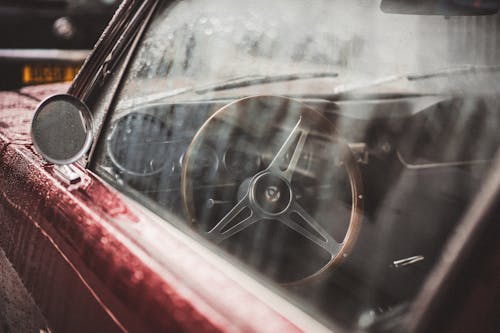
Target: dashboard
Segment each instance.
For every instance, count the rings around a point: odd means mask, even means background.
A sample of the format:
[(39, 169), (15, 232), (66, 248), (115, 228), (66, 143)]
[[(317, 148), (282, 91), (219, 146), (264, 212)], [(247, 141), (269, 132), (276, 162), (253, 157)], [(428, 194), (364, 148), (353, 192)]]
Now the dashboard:
[[(324, 296), (317, 306), (324, 313), (335, 313), (337, 318), (351, 324), (352, 317), (369, 310), (383, 316), (407, 304), (416, 293), (439, 256), (442, 247), (479, 187), (500, 142), (495, 129), (500, 127), (500, 117), (494, 102), (485, 98), (441, 97), (419, 97), (372, 100), (368, 99), (328, 102), (321, 100), (296, 100), (275, 96), (258, 96), (236, 101), (205, 101), (171, 104), (161, 103), (120, 110), (112, 120), (96, 162), (98, 172), (111, 180), (114, 185), (157, 210), (176, 214), (191, 228), (267, 278), (284, 285), (301, 298), (316, 303), (318, 293)], [(298, 131), (307, 134), (307, 138), (291, 136), (302, 120), (308, 125)], [(350, 305), (346, 307), (334, 306), (340, 302)]]

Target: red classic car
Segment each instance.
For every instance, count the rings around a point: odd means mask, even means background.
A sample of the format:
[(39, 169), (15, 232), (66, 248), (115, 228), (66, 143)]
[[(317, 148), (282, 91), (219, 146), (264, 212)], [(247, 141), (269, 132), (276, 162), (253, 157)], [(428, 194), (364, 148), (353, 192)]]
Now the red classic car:
[(498, 331), (499, 263), (500, 162), (497, 151), (500, 145), (500, 46), (495, 42), (500, 21), (496, 7), (449, 6), (426, 7), (425, 15), (402, 15), (413, 11), (389, 1), (200, 1), (125, 0), (72, 84), (34, 86), (0, 95), (0, 332), (329, 332), (395, 332)]

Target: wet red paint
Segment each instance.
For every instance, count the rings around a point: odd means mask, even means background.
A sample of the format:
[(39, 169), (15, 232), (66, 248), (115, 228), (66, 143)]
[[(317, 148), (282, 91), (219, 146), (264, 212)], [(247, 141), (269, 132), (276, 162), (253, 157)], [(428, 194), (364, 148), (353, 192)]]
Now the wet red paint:
[(138, 222), (139, 220), (137, 216), (133, 214), (121, 198), (119, 198), (115, 190), (112, 189), (105, 186), (101, 183), (89, 178), (87, 185), (79, 187), (75, 194), (83, 201), (94, 206), (92, 207), (108, 215), (113, 218), (123, 216), (134, 222)]
[(7, 136), (8, 141), (23, 144), (31, 144), (29, 130), (33, 113), (37, 105), (46, 97), (52, 94), (64, 92), (69, 87), (68, 83), (51, 85), (27, 87), (22, 89), (21, 93), (13, 92), (0, 92), (0, 128), (2, 128), (1, 135)]
[(26, 87), (19, 89), (20, 93), (31, 98), (35, 100), (41, 101), (47, 97), (54, 94), (61, 93), (65, 93), (68, 89), (70, 85), (69, 83), (56, 83), (52, 84), (33, 86)]
[(31, 144), (31, 141), (29, 133), (29, 129), (31, 121), (31, 114), (24, 112), (20, 112), (16, 109), (12, 110), (7, 110), (0, 113), (0, 120), (1, 124), (0, 128), (6, 131), (1, 131), (0, 135), (4, 135), (11, 143), (24, 144)]
[(29, 125), (34, 109), (45, 93), (55, 93), (66, 89), (64, 84), (22, 90), (31, 97), (0, 93), (0, 173), (0, 245), (5, 251), (55, 332), (62, 331), (125, 331), (138, 332), (156, 331), (173, 332), (214, 332), (231, 331), (260, 332), (297, 332), (297, 328), (251, 292), (223, 273), (177, 234), (149, 220), (140, 206), (129, 207), (118, 192), (105, 184), (89, 171), (82, 170), (84, 179), (81, 185), (67, 186), (55, 176), (53, 167), (44, 162), (32, 148), (29, 137)]

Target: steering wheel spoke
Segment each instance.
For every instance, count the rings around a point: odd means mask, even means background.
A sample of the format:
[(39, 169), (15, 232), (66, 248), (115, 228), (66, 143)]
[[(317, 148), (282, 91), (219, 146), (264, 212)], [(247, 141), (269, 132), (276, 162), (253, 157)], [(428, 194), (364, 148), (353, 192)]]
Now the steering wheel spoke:
[(287, 226), (300, 234), (325, 250), (334, 257), (341, 251), (342, 243), (337, 242), (324, 228), (321, 224), (304, 209), (299, 203), (295, 202), (287, 213), (280, 217), (279, 220)]
[[(304, 125), (304, 118), (301, 116), (299, 120), (287, 138), (270, 164), (268, 168), (269, 171), (280, 173), (283, 177), (289, 181), (291, 181), (304, 147), (309, 131)], [(287, 162), (287, 156), (292, 150), (291, 156)]]
[(208, 237), (212, 240), (218, 243), (242, 231), (260, 219), (251, 208), (249, 204), (248, 195), (246, 195), (208, 232)]

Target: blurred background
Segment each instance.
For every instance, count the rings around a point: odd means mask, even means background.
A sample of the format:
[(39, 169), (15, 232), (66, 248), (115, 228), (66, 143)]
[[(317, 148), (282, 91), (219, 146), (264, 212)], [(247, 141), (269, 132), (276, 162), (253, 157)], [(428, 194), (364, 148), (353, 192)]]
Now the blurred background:
[(0, 66), (0, 90), (16, 89), (26, 85), (66, 81), (71, 81), (75, 76), (88, 53), (93, 47), (122, 0), (0, 0)]

